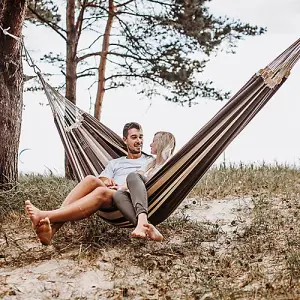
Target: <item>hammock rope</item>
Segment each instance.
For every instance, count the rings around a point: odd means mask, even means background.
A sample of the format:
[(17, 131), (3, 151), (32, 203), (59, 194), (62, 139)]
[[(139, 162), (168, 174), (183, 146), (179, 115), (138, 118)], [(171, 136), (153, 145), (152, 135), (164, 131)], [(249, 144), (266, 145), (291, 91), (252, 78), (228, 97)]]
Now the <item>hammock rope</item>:
[[(224, 106), (209, 122), (192, 137), (190, 141), (179, 150), (146, 184), (149, 202), (149, 220), (155, 225), (165, 220), (178, 206), (214, 162), (231, 142), (247, 125), (272, 97), (286, 80), (291, 70), (300, 57), (300, 39), (299, 39), (263, 69), (257, 72)], [(111, 159), (126, 155), (126, 148), (121, 138), (111, 130), (96, 119), (80, 109), (60, 94), (44, 80), (42, 74), (38, 70), (37, 74), (40, 79), (53, 112), (54, 120), (63, 143), (73, 172), (78, 180), (82, 180), (87, 175), (92, 174), (97, 176)], [(115, 208), (110, 211), (100, 211), (99, 215), (108, 222), (123, 227), (131, 226)]]
[(4, 35), (7, 35), (13, 38), (19, 42), (23, 41), (22, 40), (21, 38), (14, 35), (10, 33), (9, 34), (10, 27), (9, 27), (5, 29), (0, 25), (0, 29), (1, 29)]

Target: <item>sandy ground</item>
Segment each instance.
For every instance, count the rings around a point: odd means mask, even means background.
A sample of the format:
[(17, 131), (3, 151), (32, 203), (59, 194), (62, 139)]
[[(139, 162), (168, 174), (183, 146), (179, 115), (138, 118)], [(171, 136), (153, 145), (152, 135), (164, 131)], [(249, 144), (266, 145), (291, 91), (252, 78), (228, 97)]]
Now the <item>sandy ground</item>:
[(194, 199), (190, 199), (186, 200), (180, 208), (178, 213), (183, 213), (192, 220), (195, 220), (201, 222), (208, 222), (213, 223), (219, 225), (222, 230), (227, 233), (234, 231), (236, 226), (242, 222), (240, 217), (241, 213), (246, 213), (248, 209), (250, 212), (253, 207), (251, 198), (234, 198), (230, 199), (207, 201), (202, 200), (199, 204)]
[[(0, 256), (0, 299), (7, 299), (121, 299), (128, 297), (134, 299), (146, 299), (135, 295), (131, 297), (129, 291), (120, 288), (124, 282), (129, 281), (133, 282), (147, 291), (147, 299), (157, 299), (156, 293), (148, 284), (151, 277), (138, 267), (134, 266), (129, 266), (127, 270), (124, 270), (124, 277), (120, 282), (120, 276), (115, 280), (115, 270), (118, 265), (118, 254), (114, 249), (108, 250), (104, 250), (99, 258), (91, 261), (84, 257), (79, 259), (81, 249), (65, 254), (59, 259), (49, 259), (21, 267), (7, 267), (5, 263), (4, 257)], [(196, 220), (205, 223), (214, 223), (223, 233), (224, 238), (238, 228), (243, 226), (246, 219), (241, 216), (250, 213), (252, 207), (251, 198), (242, 199), (236, 198), (234, 199), (229, 199), (209, 201), (203, 201), (192, 199), (188, 199), (184, 201), (176, 212), (177, 215), (181, 215), (192, 220)], [(45, 249), (37, 243), (32, 237), (32, 233), (28, 233), (28, 241), (22, 250), (38, 252)], [(168, 243), (180, 243), (181, 241), (174, 236)], [(5, 247), (6, 240), (0, 238), (0, 246)], [(210, 295), (205, 295), (203, 299), (210, 299)], [(218, 241), (221, 247), (223, 241)], [(53, 246), (51, 246), (49, 251), (53, 251)]]

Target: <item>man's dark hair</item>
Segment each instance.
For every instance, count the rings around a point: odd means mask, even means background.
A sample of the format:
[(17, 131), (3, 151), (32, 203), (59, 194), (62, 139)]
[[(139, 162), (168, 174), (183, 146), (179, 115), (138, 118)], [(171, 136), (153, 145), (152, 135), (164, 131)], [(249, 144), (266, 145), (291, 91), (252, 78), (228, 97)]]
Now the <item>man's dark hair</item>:
[(128, 131), (133, 128), (140, 130), (142, 130), (142, 129), (141, 125), (135, 122), (128, 122), (130, 123), (126, 123), (124, 126), (123, 131), (123, 137), (126, 138), (128, 137)]

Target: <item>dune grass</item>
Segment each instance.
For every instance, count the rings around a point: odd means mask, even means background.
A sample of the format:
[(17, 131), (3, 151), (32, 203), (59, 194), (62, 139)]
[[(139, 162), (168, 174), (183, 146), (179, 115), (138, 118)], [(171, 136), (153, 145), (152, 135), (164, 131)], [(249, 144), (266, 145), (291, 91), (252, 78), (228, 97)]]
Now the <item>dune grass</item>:
[[(147, 299), (300, 299), (300, 215), (299, 210), (300, 172), (298, 168), (285, 165), (240, 165), (213, 167), (202, 179), (190, 194), (198, 206), (203, 199), (212, 200), (251, 197), (252, 209), (245, 212), (241, 211), (239, 217), (240, 223), (231, 234), (222, 231), (216, 224), (210, 223), (193, 222), (182, 214), (177, 213), (159, 226), (166, 240), (162, 243), (132, 240), (128, 238), (129, 230), (116, 228), (103, 222), (96, 216), (84, 221), (67, 224), (59, 233), (50, 247), (36, 248), (32, 247), (32, 235), (29, 222), (24, 215), (24, 201), (29, 200), (43, 209), (56, 208), (76, 183), (60, 177), (24, 175), (20, 177), (19, 184), (9, 191), (0, 192), (0, 267), (20, 266), (52, 258), (68, 257), (77, 260), (97, 261), (104, 258), (110, 252), (109, 261), (114, 265), (115, 287), (107, 293), (107, 298), (129, 297), (133, 299), (137, 296)], [(132, 271), (133, 267), (139, 271), (138, 275)], [(25, 244), (31, 237), (31, 245)], [(141, 283), (136, 286), (137, 279)]]

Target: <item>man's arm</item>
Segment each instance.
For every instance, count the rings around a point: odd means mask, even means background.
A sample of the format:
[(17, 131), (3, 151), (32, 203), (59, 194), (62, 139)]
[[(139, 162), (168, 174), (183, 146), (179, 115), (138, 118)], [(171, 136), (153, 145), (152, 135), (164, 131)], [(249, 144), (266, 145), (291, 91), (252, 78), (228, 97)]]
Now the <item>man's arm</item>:
[(115, 186), (117, 185), (114, 180), (113, 178), (114, 174), (113, 167), (111, 161), (110, 161), (106, 167), (101, 173), (98, 177), (99, 179), (103, 181), (104, 184), (108, 187)]

